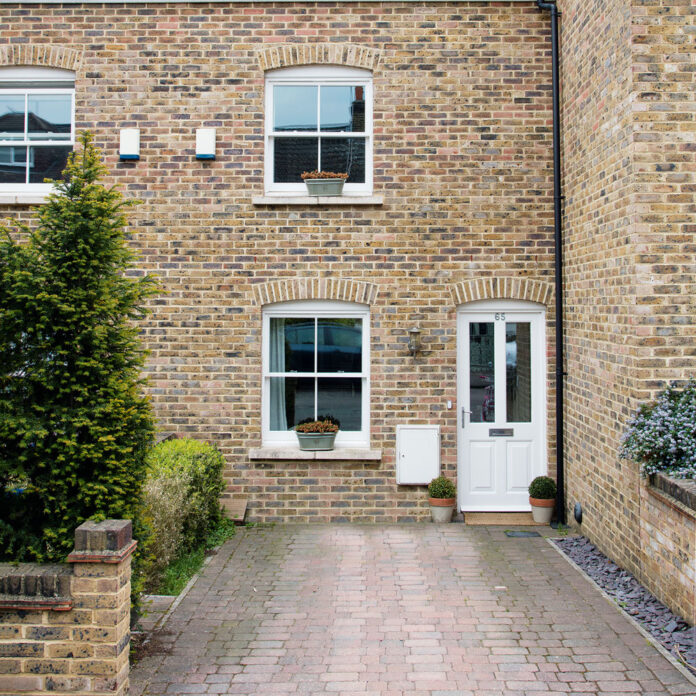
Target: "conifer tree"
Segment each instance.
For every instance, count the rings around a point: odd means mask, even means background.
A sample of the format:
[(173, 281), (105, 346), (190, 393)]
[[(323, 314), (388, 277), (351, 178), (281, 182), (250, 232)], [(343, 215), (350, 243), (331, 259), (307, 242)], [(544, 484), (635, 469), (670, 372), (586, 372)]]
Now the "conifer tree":
[(70, 157), (62, 181), (56, 183), (47, 203), (39, 208), (35, 225), (0, 229), (0, 556), (42, 560), (60, 560), (72, 549), (74, 529), (87, 518), (134, 518), (145, 469), (144, 456), (153, 436), (153, 420), (149, 400), (142, 394), (144, 353), (139, 344), (136, 321), (145, 315), (145, 299), (156, 290), (151, 277), (129, 273), (134, 256), (127, 245), (125, 212), (134, 202), (125, 201), (119, 192), (99, 182), (105, 171), (89, 133), (79, 138), (80, 146)]

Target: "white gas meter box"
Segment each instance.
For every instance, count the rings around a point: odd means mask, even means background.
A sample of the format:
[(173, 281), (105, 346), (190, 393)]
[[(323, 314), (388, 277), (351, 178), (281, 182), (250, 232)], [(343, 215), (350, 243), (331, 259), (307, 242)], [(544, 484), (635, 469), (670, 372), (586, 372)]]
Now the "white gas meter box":
[(398, 425), (396, 435), (396, 476), (398, 485), (426, 485), (440, 475), (440, 425)]

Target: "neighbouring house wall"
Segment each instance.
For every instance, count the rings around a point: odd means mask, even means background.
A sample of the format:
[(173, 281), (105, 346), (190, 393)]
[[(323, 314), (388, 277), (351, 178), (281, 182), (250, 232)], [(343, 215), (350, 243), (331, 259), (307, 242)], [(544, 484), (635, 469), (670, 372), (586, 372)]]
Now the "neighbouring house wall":
[(134, 547), (131, 521), (107, 520), (99, 523), (86, 522), (75, 531), (75, 550), (70, 554), (68, 566), (0, 563), (0, 695), (15, 696), (19, 693), (29, 696), (43, 696), (50, 693), (78, 693), (84, 696), (122, 696), (128, 693), (129, 676), (131, 555)]
[[(430, 423), (441, 425), (443, 470), (456, 477), (456, 305), (466, 300), (498, 296), (554, 302), (548, 293), (527, 292), (518, 279), (551, 284), (553, 271), (552, 225), (551, 70), (548, 20), (532, 3), (343, 3), (329, 5), (299, 2), (283, 4), (2, 5), (0, 43), (62, 44), (82, 53), (76, 84), (77, 127), (92, 129), (105, 153), (110, 180), (145, 203), (131, 214), (134, 243), (141, 255), (138, 270), (155, 272), (164, 287), (142, 332), (150, 352), (148, 367), (153, 402), (162, 428), (217, 442), (228, 460), (228, 495), (248, 498), (250, 520), (416, 520), (428, 514), (423, 488), (396, 487), (394, 453), (397, 424)], [(261, 446), (261, 315), (264, 299), (283, 298), (371, 297), (371, 460), (335, 461), (249, 459)], [(299, 51), (321, 42), (374, 48), (379, 56), (374, 71), (374, 194), (384, 198), (383, 205), (254, 205), (251, 198), (263, 195), (264, 70), (258, 52), (271, 45), (291, 45)], [(117, 161), (118, 130), (132, 125), (141, 128), (141, 159), (136, 164)], [(217, 159), (206, 164), (194, 160), (194, 129), (204, 125), (217, 127)], [(466, 297), (456, 291), (467, 280), (511, 278)], [(415, 359), (407, 351), (408, 328), (420, 327), (424, 351)], [(549, 433), (553, 433), (553, 358), (548, 360)], [(549, 307), (547, 337), (553, 346), (553, 311)], [(554, 475), (554, 442), (549, 436), (550, 473)], [(18, 208), (4, 208), (1, 214), (17, 214)]]
[[(694, 243), (694, 117), (694, 5), (687, 0), (674, 0), (657, 3), (565, 0), (559, 4), (562, 11), (563, 138), (564, 152), (567, 361), (567, 498), (569, 514), (576, 500), (584, 507), (582, 530), (605, 552), (633, 573), (675, 611), (689, 606), (654, 574), (656, 544), (688, 529), (666, 514), (662, 531), (656, 525), (656, 502), (642, 491), (637, 464), (618, 460), (619, 439), (632, 413), (671, 381), (693, 375), (696, 362), (693, 298), (696, 249)], [(693, 539), (684, 540), (691, 548), (690, 564), (694, 563)]]

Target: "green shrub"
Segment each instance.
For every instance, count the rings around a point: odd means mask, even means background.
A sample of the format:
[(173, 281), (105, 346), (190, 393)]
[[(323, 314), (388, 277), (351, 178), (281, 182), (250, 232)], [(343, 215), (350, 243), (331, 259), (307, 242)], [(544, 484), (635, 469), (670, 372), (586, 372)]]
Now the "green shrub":
[(157, 444), (147, 456), (148, 477), (181, 475), (187, 480), (186, 505), (187, 510), (183, 522), (184, 545), (190, 548), (203, 542), (210, 530), (221, 517), (220, 496), (225, 487), (222, 475), (224, 460), (222, 454), (211, 444), (191, 439), (174, 439)]
[(696, 478), (696, 381), (690, 380), (682, 390), (673, 385), (659, 394), (654, 402), (642, 405), (637, 413), (630, 421), (622, 439), (619, 455), (622, 459), (629, 459), (641, 463), (641, 473), (645, 476), (662, 471), (678, 478)]
[(556, 484), (554, 480), (547, 476), (539, 476), (532, 480), (529, 486), (529, 497), (548, 500), (556, 498)]
[(443, 475), (432, 480), (428, 486), (428, 492), (430, 497), (435, 498), (452, 498), (456, 497), (456, 488), (453, 482), (448, 478)]
[(161, 582), (163, 574), (171, 562), (180, 555), (183, 544), (183, 525), (188, 509), (187, 493), (190, 481), (183, 471), (158, 474), (148, 478), (143, 488), (142, 511), (141, 515), (144, 531), (144, 538), (140, 540), (141, 556), (138, 570), (142, 577), (143, 589), (150, 592), (155, 591)]
[(0, 497), (7, 493), (13, 480), (24, 480), (30, 505), (10, 519), (11, 510), (3, 504), (0, 514), (4, 538), (0, 546), (0, 560), (62, 561), (73, 546), (75, 528), (89, 518), (133, 518), (137, 535), (136, 509), (145, 475), (145, 453), (152, 441), (153, 423), (150, 403), (141, 391), (144, 358), (135, 321), (145, 315), (144, 302), (155, 289), (150, 277), (128, 274), (134, 258), (126, 241), (126, 208), (131, 205), (117, 191), (98, 182), (105, 170), (89, 135), (83, 135), (46, 205), (39, 208), (31, 228), (15, 222), (14, 229), (0, 228)]

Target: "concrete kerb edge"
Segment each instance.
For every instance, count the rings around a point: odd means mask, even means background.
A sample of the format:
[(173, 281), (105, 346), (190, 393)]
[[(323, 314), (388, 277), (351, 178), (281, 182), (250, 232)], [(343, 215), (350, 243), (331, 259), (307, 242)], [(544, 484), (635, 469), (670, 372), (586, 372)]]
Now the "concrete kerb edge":
[(561, 537), (546, 537), (545, 539), (558, 554), (582, 576), (596, 588), (605, 600), (629, 621), (648, 642), (652, 645), (690, 682), (696, 686), (696, 675), (693, 674), (633, 617), (629, 614), (592, 578), (577, 564), (560, 549), (553, 541), (563, 538)]

